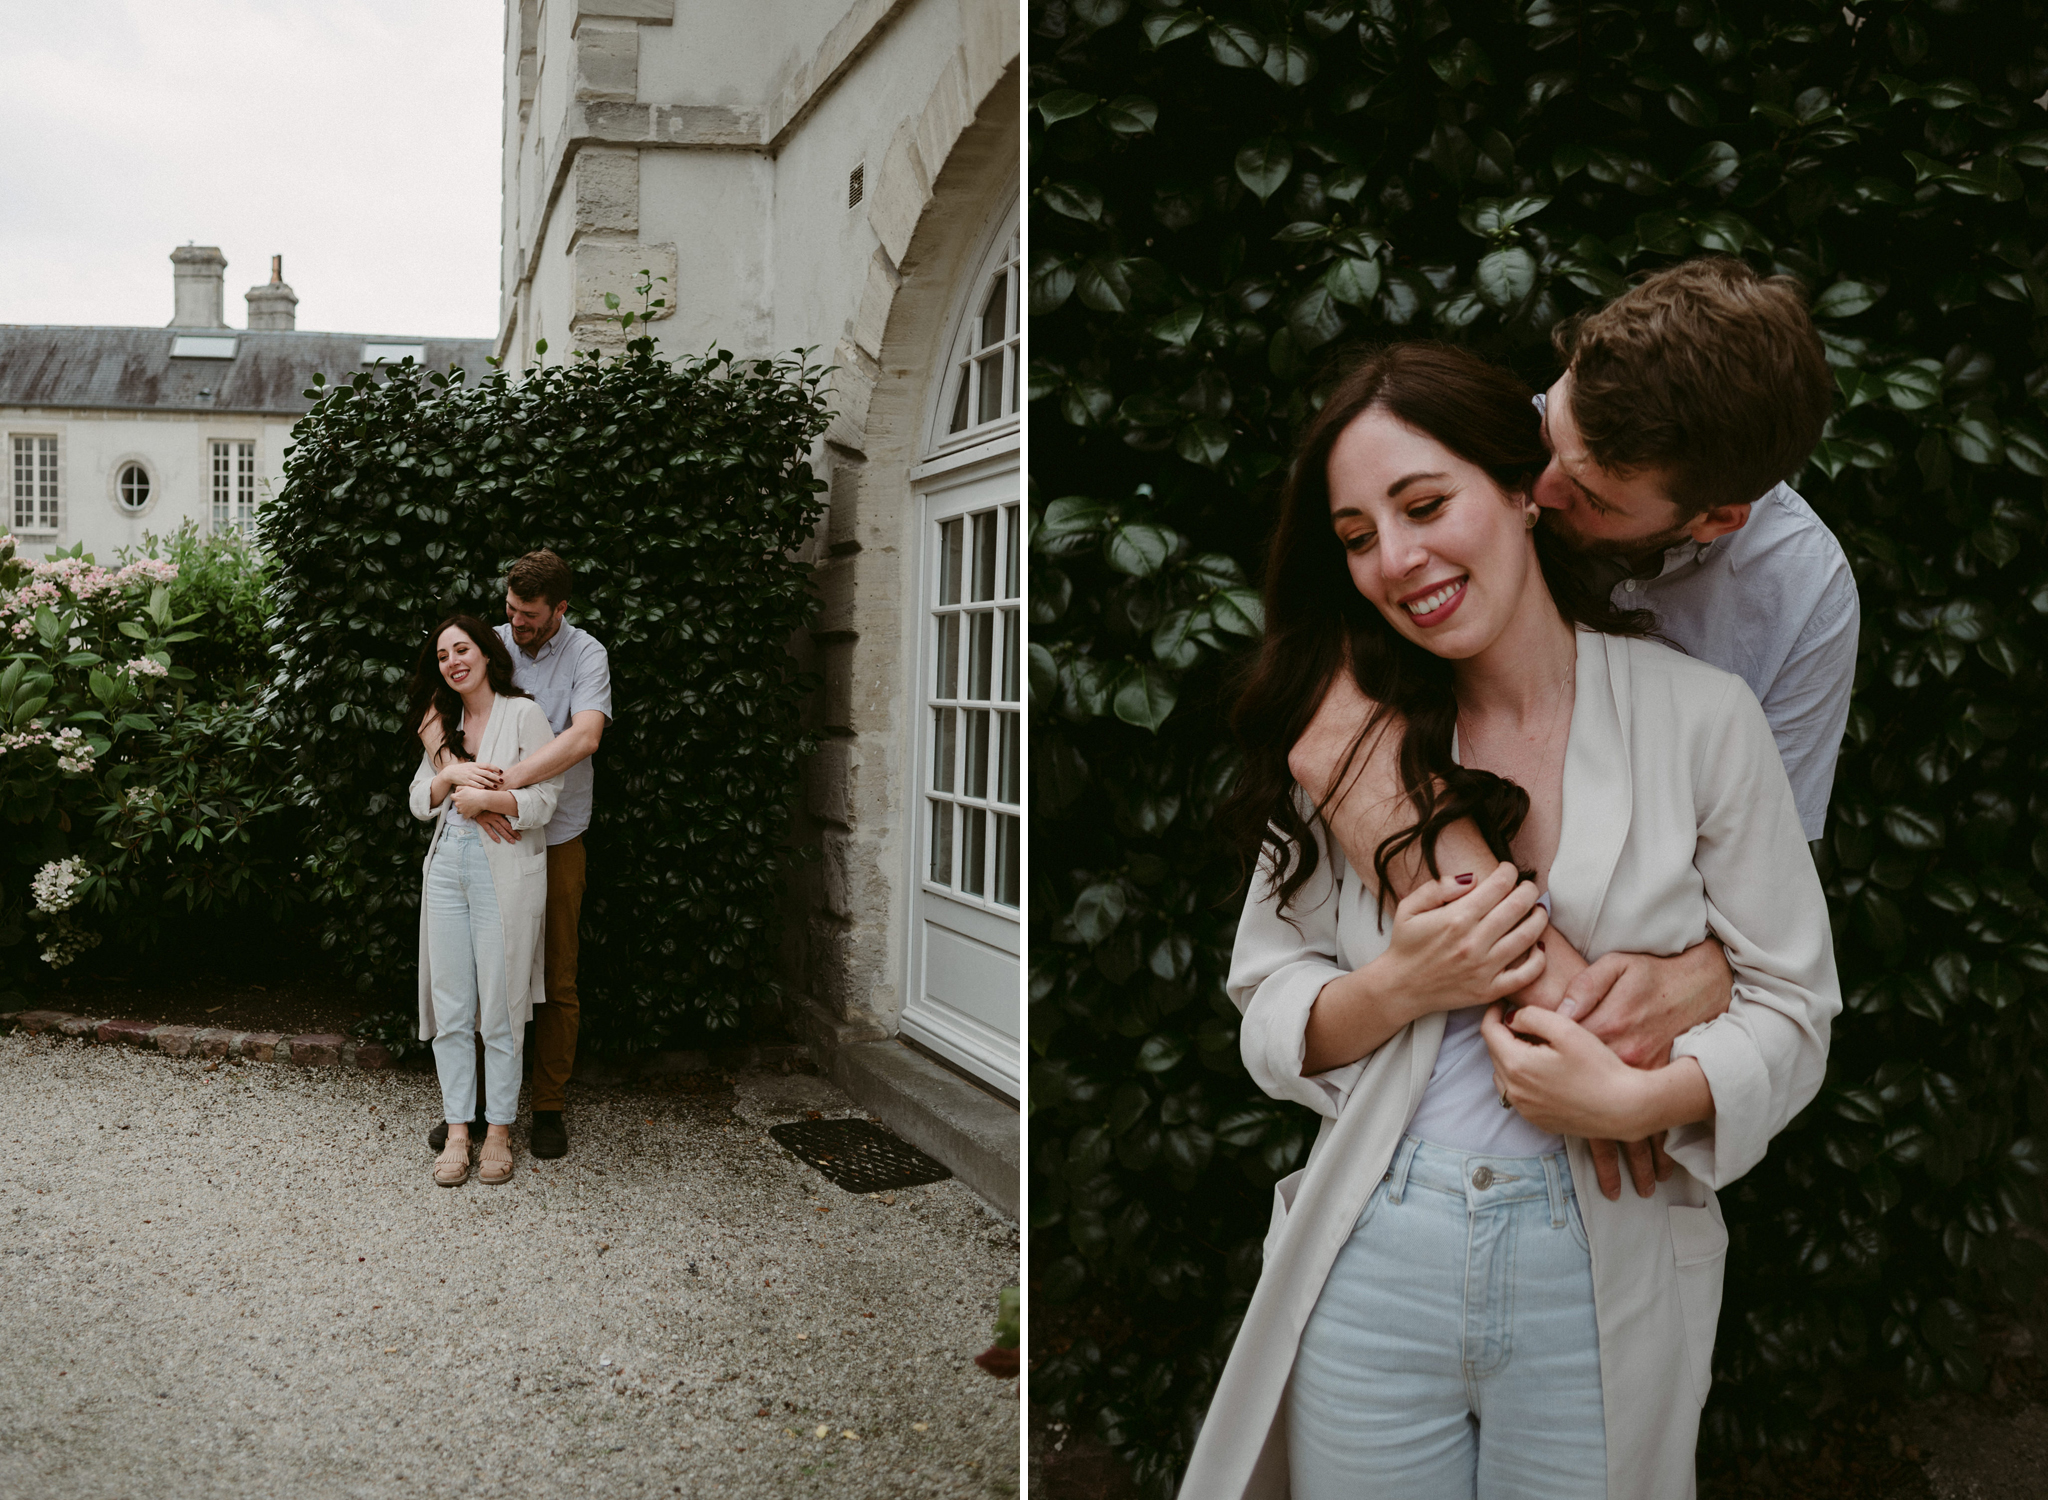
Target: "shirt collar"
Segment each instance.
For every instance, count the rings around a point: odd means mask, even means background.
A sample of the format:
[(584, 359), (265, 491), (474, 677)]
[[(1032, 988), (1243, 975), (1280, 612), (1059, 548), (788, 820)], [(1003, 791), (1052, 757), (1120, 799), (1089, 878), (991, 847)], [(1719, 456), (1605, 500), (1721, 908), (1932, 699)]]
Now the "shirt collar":
[[(546, 659), (564, 644), (572, 627), (565, 618), (554, 634), (535, 652), (527, 656), (528, 660), (536, 662)], [(515, 650), (526, 656), (524, 650), (515, 644)]]

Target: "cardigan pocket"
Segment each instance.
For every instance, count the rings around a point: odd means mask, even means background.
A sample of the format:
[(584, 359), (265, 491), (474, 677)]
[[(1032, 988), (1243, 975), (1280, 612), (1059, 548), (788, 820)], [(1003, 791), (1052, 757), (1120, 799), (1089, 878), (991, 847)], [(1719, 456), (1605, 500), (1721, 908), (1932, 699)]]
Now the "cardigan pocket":
[(1712, 1208), (1675, 1205), (1667, 1210), (1684, 1325), (1687, 1357), (1698, 1401), (1703, 1406), (1711, 1387), (1711, 1363), (1722, 1297), (1728, 1240), (1727, 1229)]

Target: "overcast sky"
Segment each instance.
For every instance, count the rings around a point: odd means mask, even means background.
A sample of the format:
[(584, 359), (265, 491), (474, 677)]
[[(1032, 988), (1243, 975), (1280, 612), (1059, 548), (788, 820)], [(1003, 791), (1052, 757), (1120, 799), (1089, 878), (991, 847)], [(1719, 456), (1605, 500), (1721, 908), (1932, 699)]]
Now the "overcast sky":
[(244, 292), (269, 278), (270, 256), (281, 253), (302, 329), (421, 336), (494, 337), (497, 317), (503, 0), (0, 0), (0, 323), (165, 326), (173, 313), (171, 249), (189, 241), (219, 247), (227, 258), (225, 320), (245, 326)]

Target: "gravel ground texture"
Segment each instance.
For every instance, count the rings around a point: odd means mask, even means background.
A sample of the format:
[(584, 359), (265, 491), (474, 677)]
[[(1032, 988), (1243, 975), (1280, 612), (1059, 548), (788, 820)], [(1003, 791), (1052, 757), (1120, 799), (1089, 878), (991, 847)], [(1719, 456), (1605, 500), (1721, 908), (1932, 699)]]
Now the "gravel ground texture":
[(662, 1089), (571, 1089), (569, 1157), (538, 1163), (516, 1127), (513, 1183), (435, 1187), (423, 1133), (440, 1112), (433, 1076), (179, 1059), (50, 1036), (0, 1035), (0, 1277), (11, 1302), (0, 1347), (0, 1495), (55, 1500), (448, 1496), (1010, 1496), (1020, 1489), (1018, 1384), (989, 1378), (971, 1360), (988, 1344), (1000, 1289), (1019, 1277), (1018, 1228), (954, 1180), (864, 1197), (845, 1192), (785, 1152), (765, 1134), (779, 1120), (858, 1113), (826, 1080), (760, 1071)]

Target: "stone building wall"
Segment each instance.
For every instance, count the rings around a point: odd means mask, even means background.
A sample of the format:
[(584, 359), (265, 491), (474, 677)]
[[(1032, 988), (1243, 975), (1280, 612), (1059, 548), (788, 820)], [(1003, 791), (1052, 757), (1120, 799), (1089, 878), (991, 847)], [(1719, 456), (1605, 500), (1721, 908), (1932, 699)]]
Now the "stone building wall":
[(560, 0), (508, 0), (506, 37), (504, 278), (498, 351), (516, 369), (624, 340), (603, 304), (608, 292), (635, 309), (640, 269), (665, 277), (669, 304), (651, 330), (674, 356), (720, 346), (750, 356), (808, 348), (833, 367), (835, 421), (813, 458), (830, 487), (831, 515), (815, 541), (821, 614), (793, 653), (825, 679), (813, 719), (827, 743), (810, 766), (797, 835), (821, 851), (790, 891), (787, 968), (812, 1007), (807, 1021), (847, 1039), (891, 1033), (902, 1004), (918, 793), (913, 772), (918, 607), (913, 578), (919, 522), (911, 478), (937, 397), (934, 383), (980, 247), (1016, 197), (1020, 114), (1019, 7), (1013, 0)]

